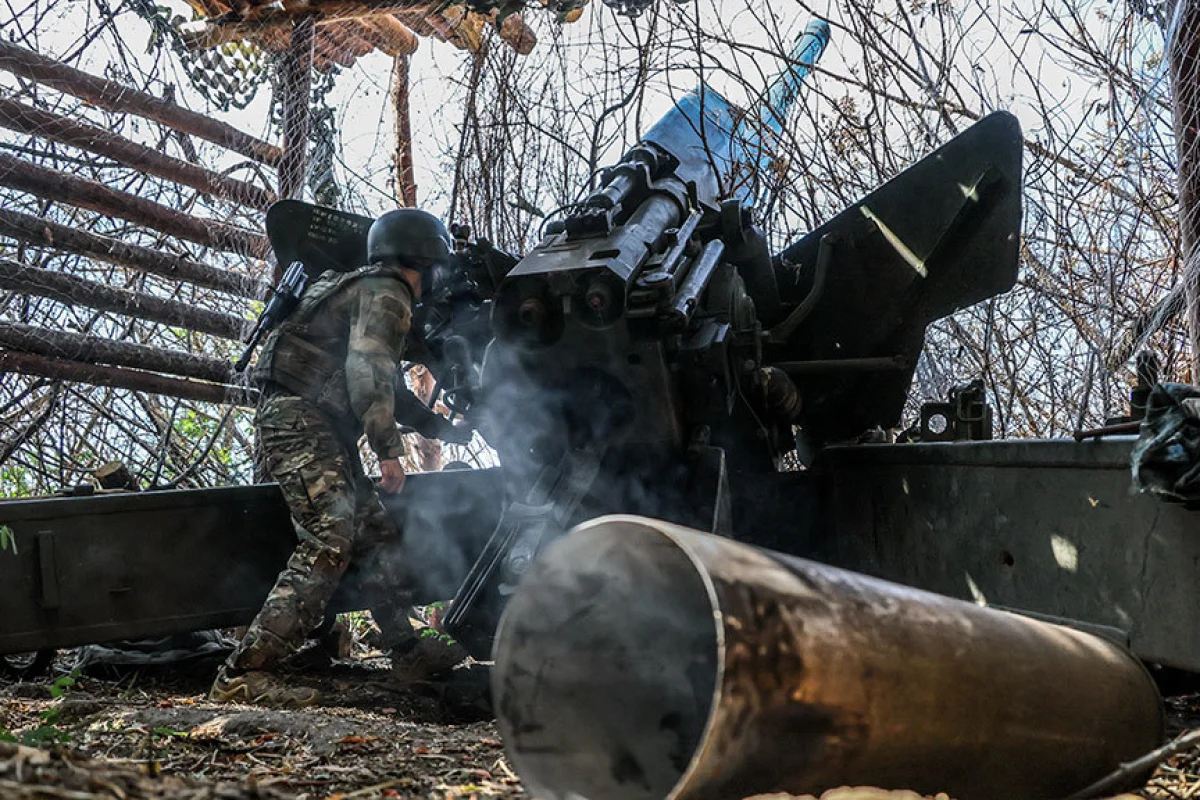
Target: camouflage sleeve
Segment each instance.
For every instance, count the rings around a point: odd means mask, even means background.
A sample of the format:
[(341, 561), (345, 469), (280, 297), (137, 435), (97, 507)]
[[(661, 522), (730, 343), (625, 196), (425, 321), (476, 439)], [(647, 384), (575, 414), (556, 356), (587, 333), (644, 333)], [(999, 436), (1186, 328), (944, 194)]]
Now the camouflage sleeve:
[(363, 279), (356, 284), (357, 298), (352, 307), (346, 366), (347, 383), (352, 411), (362, 421), (370, 448), (383, 460), (396, 458), (404, 454), (405, 449), (393, 416), (394, 402), (394, 382), (411, 320), (411, 296), (406, 285), (393, 278), (375, 277)]

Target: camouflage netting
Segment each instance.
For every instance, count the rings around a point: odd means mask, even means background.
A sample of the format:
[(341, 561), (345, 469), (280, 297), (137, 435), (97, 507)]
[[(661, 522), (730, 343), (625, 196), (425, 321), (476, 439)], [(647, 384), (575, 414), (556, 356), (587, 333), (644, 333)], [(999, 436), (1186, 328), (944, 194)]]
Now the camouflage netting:
[(269, 85), (270, 57), (258, 46), (252, 42), (244, 40), (233, 41), (212, 49), (196, 50), (189, 49), (179, 33), (180, 15), (169, 19), (164, 8), (155, 5), (149, 0), (136, 0), (130, 5), (151, 27), (151, 46), (158, 48), (167, 47), (180, 64), (193, 86), (211, 106), (222, 111), (247, 108), (263, 85)]

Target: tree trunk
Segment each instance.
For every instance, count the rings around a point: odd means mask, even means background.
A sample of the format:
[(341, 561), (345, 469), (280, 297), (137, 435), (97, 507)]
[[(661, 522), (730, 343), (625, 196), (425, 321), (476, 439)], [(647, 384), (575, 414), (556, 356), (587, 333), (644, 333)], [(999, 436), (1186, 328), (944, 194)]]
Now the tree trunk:
[(132, 491), (142, 491), (136, 477), (128, 469), (124, 463), (119, 461), (110, 461), (95, 470), (93, 474), (100, 486), (105, 489), (122, 489)]
[(390, 90), (395, 120), (395, 142), (394, 157), (395, 179), (395, 194), (401, 206), (412, 208), (416, 206), (417, 198), (412, 147), (409, 95), (409, 55), (401, 55), (394, 58)]
[(101, 311), (111, 312), (181, 327), (238, 341), (245, 323), (239, 318), (199, 308), (180, 302), (168, 300), (88, 281), (66, 273), (31, 267), (0, 257), (0, 289), (49, 298), (70, 305), (80, 305)]
[(419, 41), (415, 33), (408, 28), (394, 16), (385, 15), (364, 18), (360, 21), (375, 31), (379, 49), (392, 57), (410, 55), (418, 49)]
[(100, 183), (32, 164), (10, 156), (0, 154), (0, 185), (28, 193), (55, 202), (61, 202), (88, 209), (107, 216), (117, 217), (178, 238), (213, 248), (265, 259), (270, 249), (268, 241), (265, 237), (247, 230), (213, 220), (197, 218), (141, 197), (113, 189)]
[(269, 287), (251, 276), (216, 268), (179, 256), (128, 243), (102, 235), (73, 228), (45, 219), (15, 211), (0, 208), (0, 234), (35, 245), (85, 256), (161, 277), (181, 281), (243, 297), (256, 298), (264, 297)]
[(179, 351), (80, 334), (46, 329), (21, 324), (0, 321), (0, 347), (44, 356), (89, 363), (101, 363), (194, 378), (214, 382), (229, 382), (232, 378), (232, 367), (227, 361)]
[(269, 165), (276, 165), (281, 156), (280, 148), (242, 132), (210, 116), (190, 111), (160, 98), (78, 70), (0, 39), (0, 68), (59, 91), (73, 95), (103, 109), (121, 113), (130, 113), (156, 121), (174, 130), (210, 141)]
[(0, 124), (12, 130), (43, 138), (88, 151), (111, 159), (124, 166), (264, 211), (275, 199), (271, 192), (240, 180), (224, 176), (132, 141), (112, 132), (4, 98), (0, 98)]
[(9, 372), (44, 377), (51, 379), (105, 386), (169, 396), (200, 402), (253, 406), (256, 401), (254, 393), (240, 387), (200, 382), (168, 377), (139, 371), (47, 358), (33, 354), (0, 350), (0, 373)]
[(280, 79), (280, 91), (283, 114), (283, 153), (278, 170), (280, 198), (300, 198), (303, 193), (307, 160), (307, 145), (310, 122), (311, 93), (315, 24), (313, 18), (304, 18), (293, 26), (289, 49), (283, 61)]

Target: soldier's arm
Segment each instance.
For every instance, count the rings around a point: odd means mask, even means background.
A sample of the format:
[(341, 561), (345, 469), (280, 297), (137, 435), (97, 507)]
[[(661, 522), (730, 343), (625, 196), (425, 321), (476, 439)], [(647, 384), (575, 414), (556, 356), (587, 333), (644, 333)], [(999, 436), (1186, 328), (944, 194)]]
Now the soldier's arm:
[(437, 439), (447, 443), (466, 444), (470, 442), (473, 436), (473, 428), (464, 422), (457, 424), (441, 414), (434, 411), (414, 394), (406, 385), (402, 375), (398, 374), (394, 396), (394, 415), (396, 422), (409, 427), (426, 439)]
[(397, 423), (411, 427), (424, 437), (428, 439), (438, 438), (439, 424), (445, 418), (435, 412), (409, 389), (402, 375), (398, 372), (395, 382), (394, 397), (394, 418)]
[(411, 294), (401, 281), (390, 278), (375, 277), (363, 279), (356, 284), (357, 300), (353, 307), (346, 363), (347, 382), (352, 410), (363, 423), (369, 445), (381, 460), (395, 459), (404, 454), (405, 449), (394, 419), (394, 384), (405, 341), (411, 322)]

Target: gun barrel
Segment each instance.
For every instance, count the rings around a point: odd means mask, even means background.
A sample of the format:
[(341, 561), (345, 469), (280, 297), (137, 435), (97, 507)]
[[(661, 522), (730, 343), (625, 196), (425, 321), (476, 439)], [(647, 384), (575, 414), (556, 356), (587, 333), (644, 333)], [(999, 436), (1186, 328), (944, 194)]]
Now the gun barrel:
[(248, 341), (246, 347), (234, 365), (234, 370), (237, 374), (243, 372), (248, 365), (261, 337), (261, 326), (258, 325)]
[[(731, 160), (754, 168), (761, 175), (771, 175), (773, 162), (793, 107), (803, 84), (824, 52), (830, 40), (830, 26), (825, 20), (817, 19), (809, 23), (798, 38), (791, 52), (788, 65), (771, 84), (757, 110), (757, 123), (734, 138)], [(743, 203), (754, 204), (761, 198), (761, 190), (757, 197), (753, 186), (758, 180), (742, 184), (736, 194)]]
[(702, 204), (714, 207), (731, 192), (745, 203), (754, 200), (751, 186), (735, 186), (740, 180), (740, 172), (746, 168), (768, 170), (778, 142), (801, 87), (830, 42), (830, 26), (825, 20), (816, 19), (808, 25), (791, 52), (788, 66), (769, 86), (756, 109), (748, 117), (738, 111), (719, 93), (708, 86), (702, 86), (684, 96), (644, 135), (643, 140), (654, 144), (680, 161), (675, 173), (681, 179), (695, 185)]
[(829, 23), (821, 18), (810, 22), (796, 42), (790, 57), (791, 64), (771, 84), (759, 115), (761, 123), (778, 135), (782, 132), (803, 83), (810, 74), (827, 47), (831, 35)]

